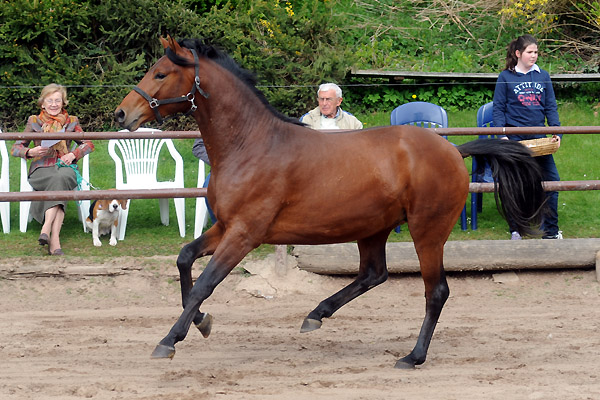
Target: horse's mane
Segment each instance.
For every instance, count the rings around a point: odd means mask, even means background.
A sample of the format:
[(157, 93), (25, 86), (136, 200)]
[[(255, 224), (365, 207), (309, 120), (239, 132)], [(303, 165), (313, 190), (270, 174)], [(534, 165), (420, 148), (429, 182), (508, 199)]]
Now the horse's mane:
[[(216, 47), (205, 43), (199, 39), (183, 39), (177, 42), (182, 47), (195, 50), (200, 58), (205, 57), (212, 60), (233, 74), (249, 87), (252, 91), (274, 116), (286, 122), (306, 126), (297, 119), (285, 115), (281, 113), (272, 106), (261, 91), (256, 87), (257, 79), (253, 73), (241, 67), (228, 55)], [(172, 62), (178, 65), (194, 65), (190, 61), (178, 55), (169, 48), (166, 48), (166, 55)]]

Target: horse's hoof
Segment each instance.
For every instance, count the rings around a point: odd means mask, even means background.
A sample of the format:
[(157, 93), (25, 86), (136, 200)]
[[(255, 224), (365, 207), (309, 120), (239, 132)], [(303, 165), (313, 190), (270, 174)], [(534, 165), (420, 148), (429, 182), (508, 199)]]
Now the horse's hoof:
[(318, 320), (307, 318), (303, 321), (300, 332), (303, 333), (313, 331), (320, 328), (322, 324), (322, 322)]
[(415, 364), (413, 360), (408, 356), (405, 357), (397, 361), (395, 365), (395, 368), (400, 369), (415, 369)]
[(152, 359), (158, 359), (167, 358), (171, 359), (174, 357), (175, 353), (175, 348), (171, 346), (168, 346), (160, 344), (156, 346), (156, 347), (152, 353), (151, 356)]
[(196, 324), (197, 329), (200, 331), (204, 338), (206, 338), (210, 335), (212, 327), (212, 322), (213, 318), (212, 315), (211, 315), (207, 313), (203, 313), (203, 317), (202, 321), (198, 324)]

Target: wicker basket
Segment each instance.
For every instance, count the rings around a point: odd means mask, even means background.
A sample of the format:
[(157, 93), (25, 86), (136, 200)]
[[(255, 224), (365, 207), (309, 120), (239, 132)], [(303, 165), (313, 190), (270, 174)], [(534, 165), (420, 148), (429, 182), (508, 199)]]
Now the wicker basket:
[(558, 148), (559, 144), (558, 142), (552, 142), (552, 138), (541, 138), (537, 139), (523, 140), (519, 142), (528, 148), (532, 151), (534, 157), (539, 156), (551, 154), (555, 153)]

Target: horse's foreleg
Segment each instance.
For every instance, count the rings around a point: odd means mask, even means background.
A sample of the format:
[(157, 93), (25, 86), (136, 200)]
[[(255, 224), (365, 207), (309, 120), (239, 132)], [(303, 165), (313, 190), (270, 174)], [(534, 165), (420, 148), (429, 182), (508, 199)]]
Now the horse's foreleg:
[[(195, 260), (204, 256), (213, 254), (222, 236), (222, 230), (221, 225), (217, 223), (202, 235), (190, 243), (183, 247), (179, 254), (177, 261), (177, 266), (179, 271), (181, 288), (182, 304), (185, 310), (189, 294), (193, 287), (192, 272), (192, 266)], [(212, 324), (212, 318), (209, 314), (198, 311), (195, 316), (193, 321), (195, 325), (204, 337), (208, 337), (210, 333)]]
[(443, 307), (449, 295), (449, 288), (446, 279), (443, 267), (443, 243), (435, 245), (427, 246), (418, 245), (415, 240), (415, 244), (421, 267), (421, 273), (425, 284), (426, 312), (417, 342), (410, 354), (397, 361), (394, 367), (404, 369), (412, 369), (416, 365), (420, 365), (425, 361), (430, 343), (432, 337)]
[(335, 294), (321, 302), (304, 320), (301, 328), (301, 332), (308, 332), (320, 328), (322, 324), (322, 319), (332, 316), (334, 312), (350, 301), (376, 286), (384, 282), (388, 277), (388, 273), (386, 264), (385, 245), (390, 231), (385, 231), (371, 237), (359, 240), (358, 245), (360, 257), (360, 265), (358, 275), (354, 281), (344, 288)]
[(221, 242), (204, 270), (197, 279), (185, 300), (184, 310), (178, 320), (173, 326), (167, 336), (162, 339), (152, 353), (152, 358), (172, 358), (175, 353), (175, 344), (185, 339), (191, 324), (194, 320), (203, 301), (211, 295), (215, 288), (231, 271), (256, 245), (250, 243), (241, 235), (237, 235), (230, 234), (224, 236)]

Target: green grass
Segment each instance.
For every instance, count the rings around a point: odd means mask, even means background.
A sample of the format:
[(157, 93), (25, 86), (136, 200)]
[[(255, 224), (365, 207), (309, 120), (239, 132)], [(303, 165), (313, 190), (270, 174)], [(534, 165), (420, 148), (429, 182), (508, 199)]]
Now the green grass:
[[(108, 246), (108, 237), (102, 237), (103, 246), (99, 248), (93, 247), (90, 233), (83, 233), (82, 225), (78, 220), (74, 201), (69, 203), (61, 236), (62, 246), (68, 256), (81, 256), (91, 259), (108, 259), (121, 256), (177, 255), (182, 246), (193, 240), (195, 199), (186, 199), (186, 238), (180, 238), (173, 202), (170, 201), (170, 226), (161, 225), (157, 200), (136, 199), (131, 202), (125, 239), (115, 247)], [(579, 192), (561, 192), (559, 196), (559, 224), (566, 238), (585, 237), (600, 237), (600, 191), (583, 191)], [(565, 135), (562, 146), (555, 156), (561, 178), (565, 180), (600, 180), (600, 161), (597, 150), (600, 146), (600, 135)], [(11, 205), (11, 232), (7, 234), (0, 233), (0, 244), (4, 258), (44, 255), (37, 241), (41, 225), (35, 221), (30, 222), (27, 233), (19, 232), (18, 216), (19, 212), (18, 202)], [(449, 240), (482, 239), (508, 239), (508, 227), (496, 209), (493, 194), (484, 194), (483, 211), (478, 218), (479, 230), (462, 232), (458, 221)], [(107, 153), (107, 141), (94, 141), (96, 149), (90, 156), (90, 182), (101, 190), (115, 187), (114, 163)], [(600, 125), (600, 121), (591, 106), (565, 104), (560, 106), (561, 123), (565, 126), (590, 126)], [(195, 187), (197, 182), (198, 163), (191, 151), (193, 139), (173, 141), (184, 159), (185, 187)], [(466, 110), (449, 114), (450, 127), (476, 127), (476, 110)], [(389, 125), (389, 112), (375, 112), (357, 116), (367, 127)], [(164, 148), (160, 156), (165, 166), (159, 170), (159, 179), (168, 179), (174, 167), (167, 152)], [(10, 162), (11, 178), (11, 191), (18, 191), (19, 160), (12, 157)], [(400, 234), (392, 233), (389, 241), (409, 241), (411, 236), (404, 227)], [(265, 245), (253, 253), (259, 256), (271, 252), (273, 247)], [(455, 143), (459, 144), (474, 138), (468, 136), (449, 137)], [(466, 165), (470, 169), (471, 160), (467, 158)]]

